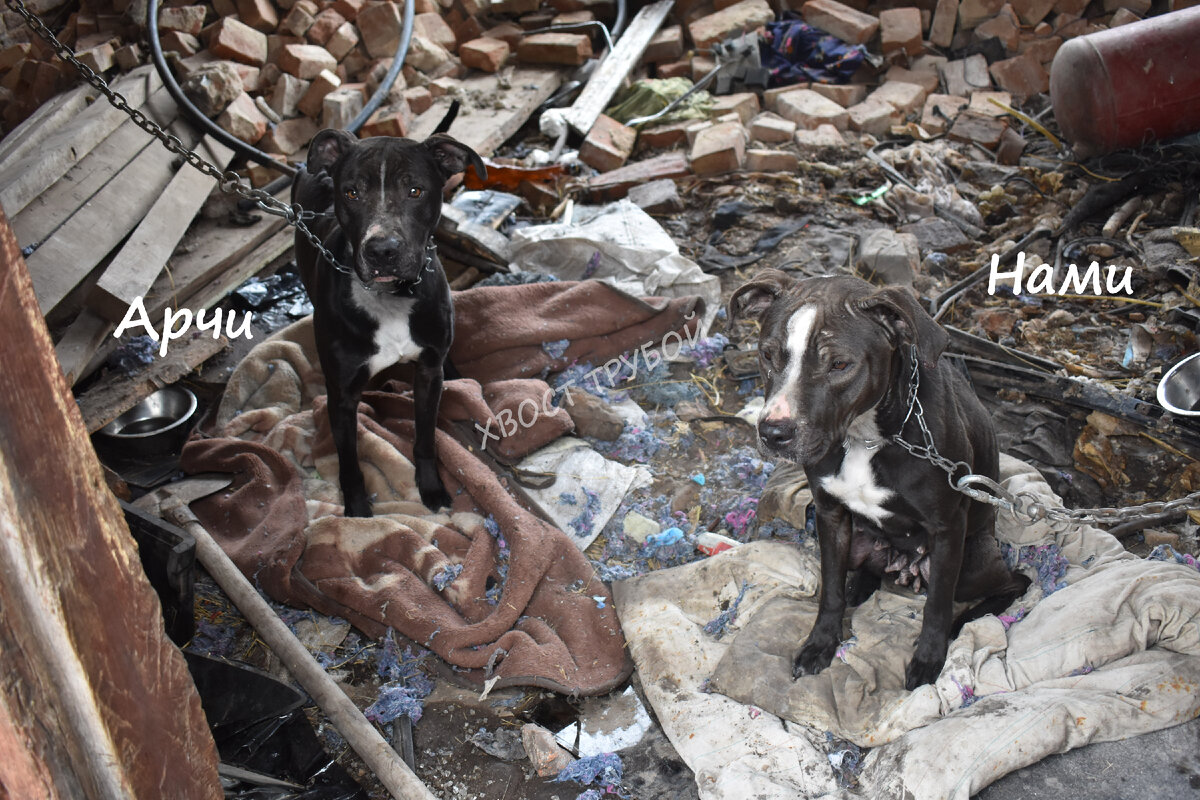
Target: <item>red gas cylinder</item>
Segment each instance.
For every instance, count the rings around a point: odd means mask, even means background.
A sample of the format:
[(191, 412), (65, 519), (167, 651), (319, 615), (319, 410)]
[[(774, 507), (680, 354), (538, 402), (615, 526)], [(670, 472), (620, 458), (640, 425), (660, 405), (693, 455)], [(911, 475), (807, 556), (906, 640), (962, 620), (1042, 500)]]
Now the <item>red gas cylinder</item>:
[(1051, 67), (1050, 90), (1055, 117), (1065, 138), (1072, 144), (1077, 156), (1084, 158), (1200, 131), (1200, 6), (1196, 6), (1066, 41), (1058, 51)]

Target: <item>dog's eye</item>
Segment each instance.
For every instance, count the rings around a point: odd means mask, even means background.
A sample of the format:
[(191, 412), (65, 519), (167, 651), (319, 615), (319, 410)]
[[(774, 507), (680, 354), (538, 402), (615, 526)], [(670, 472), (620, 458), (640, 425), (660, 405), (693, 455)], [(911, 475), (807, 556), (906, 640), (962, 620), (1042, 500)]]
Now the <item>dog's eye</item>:
[(409, 196), (412, 198), (418, 198), (422, 196), (423, 192), (422, 188), (416, 187), (411, 187), (409, 190)]
[(357, 191), (353, 188), (349, 188), (344, 191), (344, 195), (348, 200), (355, 201), (359, 199), (359, 195)]
[(832, 371), (842, 371), (846, 369), (850, 365), (848, 361), (839, 359), (832, 362), (830, 367)]

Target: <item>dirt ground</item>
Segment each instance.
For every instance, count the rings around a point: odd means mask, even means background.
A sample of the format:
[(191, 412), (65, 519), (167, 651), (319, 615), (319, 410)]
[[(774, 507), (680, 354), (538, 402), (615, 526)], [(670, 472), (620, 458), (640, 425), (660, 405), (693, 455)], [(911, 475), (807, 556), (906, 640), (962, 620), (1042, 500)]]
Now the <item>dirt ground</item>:
[[(1133, 265), (1132, 296), (1109, 298), (988, 294), (986, 278), (949, 298), (958, 283), (1048, 219), (1060, 221), (1078, 207), (1097, 180), (1046, 157), (1043, 167), (1010, 168), (941, 145), (883, 156), (915, 185), (937, 172), (981, 213), (983, 235), (973, 241), (953, 242), (953, 254), (925, 247), (910, 282), (924, 298), (943, 300), (942, 323), (962, 331), (949, 350), (978, 358), (969, 371), (994, 418), (1003, 450), (1037, 465), (1069, 508), (1125, 505), (1173, 497), (1200, 488), (1200, 426), (1163, 422), (1154, 411), (1154, 389), (1163, 371), (1182, 355), (1196, 350), (1196, 266), (1164, 233), (1188, 211), (1185, 184), (1165, 177), (1150, 184), (1140, 235), (1123, 240), (1097, 235), (1110, 207), (1078, 222), (1067, 258)], [(770, 535), (797, 536), (774, 529), (759, 502), (775, 466), (756, 451), (753, 426), (737, 414), (762, 393), (754, 357), (755, 331), (747, 324), (731, 329), (722, 313), (702, 346), (654, 380), (607, 391), (608, 400), (634, 399), (648, 415), (644, 432), (592, 445), (614, 460), (650, 467), (654, 485), (631, 493), (587, 553), (606, 580), (703, 558), (691, 548), (663, 548), (652, 558), (640, 556), (621, 528), (628, 511), (745, 541)], [(680, 185), (686, 211), (659, 220), (686, 255), (720, 276), (723, 300), (756, 271), (773, 266), (801, 275), (861, 273), (859, 243), (872, 229), (897, 227), (909, 219), (913, 193), (896, 191), (897, 181), (860, 147), (809, 155), (797, 175), (741, 175), (737, 179), (691, 180)], [(485, 800), (575, 798), (587, 787), (537, 778), (514, 737), (528, 721), (556, 731), (576, 720), (596, 717), (618, 698), (568, 699), (538, 690), (507, 690), (487, 696), (456, 686), (430, 655), (416, 660), (435, 685), (413, 730), (417, 774), (441, 797)], [(653, 723), (638, 744), (623, 750), (622, 796), (638, 798), (696, 798), (695, 778)], [(269, 655), (210, 584), (200, 595), (199, 617), (208, 627), (192, 646), (277, 672)], [(340, 666), (333, 669), (363, 708), (377, 699), (379, 643), (365, 641), (343, 624), (334, 626), (340, 634), (312, 645)], [(1126, 524), (1116, 530), (1128, 549), (1142, 555), (1161, 542), (1196, 556), (1198, 519), (1177, 514), (1152, 525)], [(322, 741), (373, 798), (385, 796), (344, 744), (313, 714)], [(1027, 242), (1026, 253), (1054, 262), (1056, 240), (1042, 238)], [(1065, 394), (1061, 375), (1084, 375), (1092, 391), (1075, 397)], [(215, 389), (237, 356), (232, 354), (205, 372)], [(886, 184), (894, 188), (876, 199), (856, 203)]]

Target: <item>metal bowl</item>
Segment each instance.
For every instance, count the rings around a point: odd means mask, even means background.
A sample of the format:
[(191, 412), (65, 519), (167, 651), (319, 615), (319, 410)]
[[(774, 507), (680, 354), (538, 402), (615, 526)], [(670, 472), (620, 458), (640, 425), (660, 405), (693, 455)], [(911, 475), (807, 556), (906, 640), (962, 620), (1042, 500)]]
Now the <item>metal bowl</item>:
[(1162, 378), (1157, 388), (1157, 399), (1162, 406), (1172, 413), (1187, 416), (1200, 416), (1200, 352), (1185, 358), (1174, 365)]
[(179, 450), (190, 432), (198, 406), (197, 397), (189, 390), (180, 386), (169, 386), (154, 393), (97, 431), (96, 435), (114, 454), (150, 456), (171, 453)]

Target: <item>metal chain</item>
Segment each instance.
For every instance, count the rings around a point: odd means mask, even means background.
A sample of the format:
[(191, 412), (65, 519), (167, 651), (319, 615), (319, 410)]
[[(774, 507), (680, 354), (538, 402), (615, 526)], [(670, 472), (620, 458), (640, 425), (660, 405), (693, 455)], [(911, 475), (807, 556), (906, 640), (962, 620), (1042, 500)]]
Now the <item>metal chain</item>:
[[(903, 439), (898, 432), (890, 440), (915, 457), (928, 461), (946, 472), (949, 483), (956, 490), (974, 499), (1008, 511), (1026, 526), (1046, 519), (1054, 528), (1080, 524), (1110, 525), (1148, 517), (1158, 516), (1192, 508), (1200, 508), (1200, 490), (1170, 501), (1153, 501), (1130, 507), (1101, 507), (1075, 510), (1049, 506), (1037, 495), (1029, 491), (1013, 493), (992, 478), (973, 473), (969, 464), (945, 458), (938, 453), (931, 433), (924, 419), (923, 408), (918, 397), (919, 384), (918, 355), (916, 346), (912, 344), (910, 351), (912, 366), (909, 388), (908, 410), (900, 432), (914, 416), (922, 434), (923, 445), (915, 445)], [(966, 473), (956, 480), (954, 474), (964, 469)]]
[(112, 106), (127, 114), (137, 126), (160, 141), (167, 150), (181, 157), (190, 165), (204, 174), (216, 180), (220, 191), (255, 201), (263, 211), (281, 217), (305, 236), (327, 262), (340, 272), (354, 274), (351, 269), (341, 264), (325, 246), (318, 236), (305, 225), (304, 220), (317, 218), (324, 215), (303, 210), (298, 204), (288, 205), (269, 194), (243, 183), (237, 173), (232, 171), (223, 172), (192, 150), (188, 149), (178, 137), (167, 132), (139, 109), (131, 107), (124, 96), (110, 88), (106, 81), (87, 65), (79, 60), (71, 48), (62, 43), (40, 18), (26, 8), (24, 0), (4, 0), (9, 8), (16, 12), (33, 31), (53, 48), (57, 56), (74, 67), (88, 84), (104, 95)]

